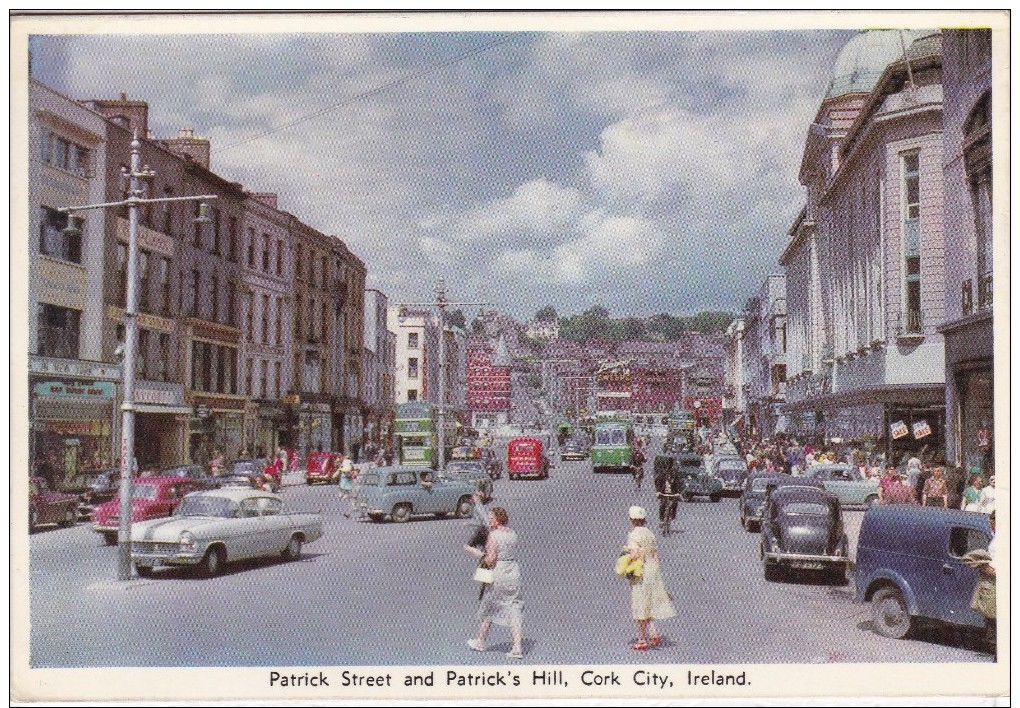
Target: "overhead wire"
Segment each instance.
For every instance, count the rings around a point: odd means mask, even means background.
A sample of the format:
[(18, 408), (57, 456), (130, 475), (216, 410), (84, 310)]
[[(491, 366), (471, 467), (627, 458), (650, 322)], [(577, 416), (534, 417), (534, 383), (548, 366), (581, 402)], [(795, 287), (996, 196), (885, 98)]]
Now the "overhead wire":
[(331, 106), (291, 121), (253, 136), (214, 150), (213, 153), (221, 153), (283, 131), (340, 109), (365, 98), (373, 96), (421, 77), (440, 69), (453, 65), (471, 57), (515, 40), (524, 33), (515, 33), (474, 48), (451, 58), (429, 66), (392, 81), (360, 93)]

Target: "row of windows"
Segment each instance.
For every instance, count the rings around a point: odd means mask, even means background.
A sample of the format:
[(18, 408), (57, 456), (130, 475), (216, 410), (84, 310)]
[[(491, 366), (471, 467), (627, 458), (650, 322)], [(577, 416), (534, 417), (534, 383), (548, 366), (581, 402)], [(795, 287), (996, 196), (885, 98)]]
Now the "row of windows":
[(269, 234), (263, 233), (261, 239), (261, 262), (257, 264), (257, 253), (259, 241), (254, 228), (248, 227), (248, 243), (247, 264), (248, 268), (253, 269), (260, 267), (263, 272), (272, 273), (271, 263), (275, 262), (275, 275), (283, 277), (284, 249), (284, 241), (277, 239), (275, 243), (275, 260), (271, 257), (273, 249), (273, 240)]
[[(280, 361), (272, 362), (273, 380), (273, 385), (270, 389), (269, 380), (270, 362), (266, 360), (257, 361), (249, 358), (247, 361), (245, 383), (245, 390), (250, 397), (265, 399), (271, 396), (279, 400), (283, 389), (282, 382), (282, 365)], [(255, 379), (256, 369), (257, 363), (259, 378)]]
[(236, 348), (206, 342), (192, 341), (191, 379), (190, 387), (195, 390), (213, 393), (236, 394), (237, 390), (236, 369), (237, 359), (237, 352)]
[(66, 171), (81, 177), (91, 177), (90, 166), (90, 149), (52, 132), (47, 132), (43, 137), (41, 148), (40, 158), (43, 163)]

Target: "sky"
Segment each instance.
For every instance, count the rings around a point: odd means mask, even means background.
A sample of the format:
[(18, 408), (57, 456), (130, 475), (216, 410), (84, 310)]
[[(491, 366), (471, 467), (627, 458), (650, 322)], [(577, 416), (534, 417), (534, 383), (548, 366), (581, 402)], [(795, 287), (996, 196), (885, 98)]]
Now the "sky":
[(650, 29), (615, 31), (525, 31), (493, 24), (472, 31), (353, 31), (325, 16), (302, 31), (281, 31), (281, 22), (247, 25), (244, 33), (196, 34), (185, 25), (172, 34), (104, 33), (48, 33), (44, 23), (29, 41), (32, 76), (73, 99), (128, 97), (148, 101), (153, 137), (173, 137), (184, 127), (212, 141), (212, 171), (255, 192), (277, 192), (279, 207), (324, 233), (338, 235), (367, 266), (367, 286), (383, 291), (391, 301), (429, 301), (439, 278), (444, 279), (453, 302), (485, 302), (524, 321), (550, 303), (564, 317), (601, 304), (614, 316), (690, 315), (706, 309), (738, 312), (770, 273), (782, 272), (777, 262), (806, 195), (797, 174), (807, 133), (824, 96), (838, 52), (854, 30), (691, 31)]

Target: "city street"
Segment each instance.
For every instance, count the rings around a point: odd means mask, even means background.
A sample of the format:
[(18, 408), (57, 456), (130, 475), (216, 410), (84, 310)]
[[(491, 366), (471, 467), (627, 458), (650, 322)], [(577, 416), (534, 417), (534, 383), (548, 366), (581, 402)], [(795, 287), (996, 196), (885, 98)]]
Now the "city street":
[[(464, 644), (474, 633), (478, 585), (470, 579), (475, 561), (461, 548), (470, 533), (461, 520), (422, 518), (404, 524), (362, 522), (342, 516), (348, 510), (334, 486), (307, 487), (293, 474), (281, 495), (291, 511), (323, 510), (324, 538), (307, 546), (302, 561), (231, 565), (223, 575), (206, 581), (175, 570), (150, 579), (116, 582), (116, 547), (106, 547), (88, 525), (40, 531), (30, 536), (31, 662), (32, 667), (170, 667), (503, 664), (510, 645), (506, 629), (493, 627), (487, 654), (472, 652)], [(627, 507), (638, 502), (654, 513), (654, 491), (648, 478), (639, 494), (628, 475), (594, 475), (586, 462), (557, 462), (546, 481), (496, 481), (494, 504), (504, 506), (521, 538), (520, 559), (524, 581), (525, 664), (724, 663), (987, 662), (992, 658), (945, 632), (930, 631), (911, 641), (885, 640), (870, 630), (870, 607), (854, 604), (852, 585), (841, 587), (808, 580), (766, 583), (758, 559), (758, 536), (739, 527), (735, 499), (681, 504), (678, 520), (679, 532), (658, 542), (667, 585), (681, 616), (660, 624), (667, 640), (656, 650), (635, 653), (627, 647), (635, 635), (627, 584), (613, 573), (613, 564), (628, 532)], [(861, 512), (847, 512), (848, 528), (857, 529)]]

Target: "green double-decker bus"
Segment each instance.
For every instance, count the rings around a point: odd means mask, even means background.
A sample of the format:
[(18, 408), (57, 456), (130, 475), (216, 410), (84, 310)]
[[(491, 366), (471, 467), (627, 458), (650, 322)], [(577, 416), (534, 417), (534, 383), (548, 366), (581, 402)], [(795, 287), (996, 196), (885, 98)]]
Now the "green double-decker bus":
[(631, 472), (631, 446), (633, 439), (633, 432), (632, 423), (627, 420), (601, 420), (595, 423), (594, 430), (593, 443), (591, 447), (591, 457), (594, 473), (609, 471), (622, 471)]
[[(393, 428), (395, 457), (396, 464), (410, 466), (422, 466), (435, 468), (438, 460), (437, 450), (438, 442), (438, 412), (436, 406), (428, 402), (415, 401), (397, 405)], [(456, 443), (457, 425), (455, 420), (444, 420), (444, 442), (449, 458), (449, 452)]]

